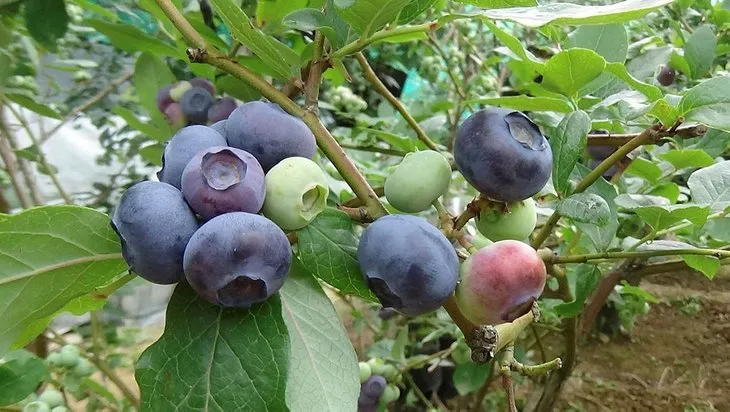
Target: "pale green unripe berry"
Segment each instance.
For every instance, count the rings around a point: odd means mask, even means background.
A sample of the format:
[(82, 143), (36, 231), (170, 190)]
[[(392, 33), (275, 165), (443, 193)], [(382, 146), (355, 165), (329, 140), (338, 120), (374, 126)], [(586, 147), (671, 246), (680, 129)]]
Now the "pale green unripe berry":
[(51, 408), (64, 405), (65, 401), (62, 393), (55, 389), (50, 388), (47, 389), (39, 396), (38, 401), (44, 402)]
[(81, 377), (89, 376), (94, 372), (95, 368), (93, 364), (86, 359), (81, 358), (75, 366), (73, 370), (74, 375)]
[(396, 385), (388, 385), (385, 389), (378, 402), (382, 405), (386, 405), (398, 399), (400, 393)]
[(51, 409), (51, 412), (69, 412), (69, 409), (65, 406), (58, 406)]
[(386, 380), (391, 381), (398, 375), (398, 369), (394, 366), (390, 364), (386, 364), (383, 369), (382, 373), (381, 374)]
[(60, 359), (59, 364), (66, 367), (71, 367), (75, 366), (78, 362), (80, 358), (80, 351), (78, 347), (74, 345), (66, 345), (61, 348), (60, 353)]
[(192, 84), (187, 81), (179, 81), (170, 91), (170, 96), (174, 101), (179, 102), (182, 98), (183, 94), (187, 91), (192, 88)]
[(508, 239), (521, 241), (529, 237), (535, 228), (537, 221), (536, 205), (532, 197), (521, 201), (508, 203), (505, 210), (499, 205), (493, 205), (482, 210), (476, 222), (476, 226), (480, 233), (489, 239), (495, 242)]
[(372, 372), (371, 368), (369, 364), (365, 362), (359, 362), (359, 373), (360, 383), (362, 383), (372, 376)]
[(51, 409), (47, 403), (40, 401), (35, 401), (30, 403), (29, 403), (23, 408), (23, 412), (49, 412), (52, 410)]
[(401, 162), (386, 179), (384, 187), (385, 197), (392, 206), (401, 211), (409, 213), (415, 213), (428, 209), (434, 201), (446, 192), (451, 180), (451, 167), (447, 159), (438, 152), (430, 150), (408, 153)]
[(297, 230), (306, 226), (320, 213), (325, 209), (329, 190), (326, 176), (316, 163), (309, 159), (301, 157), (292, 157), (283, 160), (277, 164), (265, 176), (266, 194), (262, 211), (264, 215), (285, 230)]
[(382, 359), (376, 358), (370, 358), (367, 363), (370, 365), (372, 375), (379, 375), (383, 376), (386, 366)]

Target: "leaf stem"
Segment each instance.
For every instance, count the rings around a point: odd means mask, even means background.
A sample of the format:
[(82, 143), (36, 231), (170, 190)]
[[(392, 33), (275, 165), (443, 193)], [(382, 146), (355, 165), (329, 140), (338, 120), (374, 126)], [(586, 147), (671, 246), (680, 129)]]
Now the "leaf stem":
[(437, 146), (428, 136), (418, 123), (408, 111), (399, 99), (394, 96), (383, 83), (369, 64), (362, 52), (358, 52), (355, 56), (363, 71), (366, 79), (372, 84), (376, 91), (384, 97), (401, 115), (415, 132), (418, 138), (429, 148), (436, 151), (440, 151)]
[(439, 21), (433, 21), (417, 25), (407, 25), (394, 28), (381, 30), (372, 34), (364, 39), (358, 39), (348, 44), (331, 54), (329, 58), (338, 59), (360, 52), (372, 43), (386, 39), (390, 37), (394, 37), (402, 35), (435, 30), (442, 27), (443, 23)]

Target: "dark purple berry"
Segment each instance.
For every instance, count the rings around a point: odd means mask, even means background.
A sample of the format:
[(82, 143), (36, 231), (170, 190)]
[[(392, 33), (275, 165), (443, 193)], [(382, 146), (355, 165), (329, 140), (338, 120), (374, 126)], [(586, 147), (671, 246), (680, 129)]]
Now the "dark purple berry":
[(234, 98), (229, 97), (225, 97), (215, 102), (208, 110), (208, 121), (212, 123), (216, 123), (220, 121), (227, 120), (230, 115), (238, 106)]
[(166, 107), (164, 113), (167, 120), (170, 125), (175, 129), (180, 129), (186, 125), (186, 120), (180, 104), (173, 102)]
[(676, 73), (674, 69), (666, 65), (662, 65), (659, 72), (657, 76), (657, 80), (661, 85), (666, 86), (671, 86), (674, 82), (676, 77)]
[(265, 176), (263, 170), (257, 160), (247, 152), (238, 149), (222, 146), (218, 146), (205, 149), (196, 154), (183, 171), (182, 178), (182, 192), (193, 210), (204, 218), (209, 219), (222, 214), (232, 212), (241, 212), (258, 213), (262, 206), (265, 198)]
[(159, 89), (156, 97), (157, 107), (160, 112), (164, 113), (166, 109), (170, 104), (174, 103), (174, 101), (170, 95), (170, 91), (173, 87), (173, 85), (167, 85)]
[(213, 103), (213, 99), (210, 93), (206, 89), (198, 87), (193, 87), (184, 93), (180, 102), (182, 109), (189, 124), (206, 124), (208, 117), (208, 110)]
[(215, 96), (216, 92), (216, 88), (212, 82), (206, 78), (196, 77), (189, 81), (192, 86), (205, 89), (211, 96)]

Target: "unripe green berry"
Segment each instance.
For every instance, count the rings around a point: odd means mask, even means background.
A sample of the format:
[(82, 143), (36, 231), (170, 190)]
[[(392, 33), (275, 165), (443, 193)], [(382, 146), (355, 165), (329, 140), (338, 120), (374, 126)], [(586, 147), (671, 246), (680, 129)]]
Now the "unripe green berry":
[(91, 375), (95, 369), (94, 365), (86, 359), (81, 358), (74, 368), (72, 372), (75, 375), (79, 377), (83, 377)]
[(289, 157), (276, 164), (265, 176), (266, 191), (265, 200), (262, 210), (263, 214), (284, 230), (296, 230), (305, 227), (320, 213), (325, 209), (329, 190), (326, 176), (316, 163), (309, 159), (302, 157)]
[(398, 399), (399, 392), (396, 386), (392, 385), (388, 385), (385, 389), (379, 400), (379, 404), (386, 405)]
[(192, 88), (192, 84), (187, 81), (179, 81), (170, 91), (170, 96), (175, 102), (179, 102), (182, 98), (186, 91), (190, 90)]
[(362, 383), (372, 376), (372, 372), (371, 368), (369, 364), (365, 362), (359, 362), (359, 375), (360, 383)]
[(57, 406), (52, 409), (51, 412), (69, 412), (69, 409), (65, 406)]
[(383, 369), (381, 375), (387, 379), (385, 380), (391, 381), (397, 376), (399, 372), (397, 368), (394, 366), (390, 364), (386, 364)]
[(52, 388), (48, 388), (39, 396), (38, 401), (44, 402), (51, 408), (64, 405), (65, 401), (62, 393), (57, 390)]
[(46, 361), (49, 365), (58, 366), (60, 365), (61, 361), (62, 358), (60, 353), (56, 352), (52, 352), (47, 356)]
[(52, 410), (51, 409), (47, 403), (40, 401), (35, 401), (30, 403), (29, 403), (23, 408), (23, 412), (49, 412)]
[(380, 375), (382, 376), (385, 370), (386, 365), (383, 361), (382, 359), (376, 358), (372, 358), (367, 362), (370, 366), (372, 375)]
[(535, 228), (537, 221), (537, 215), (535, 202), (531, 197), (522, 201), (513, 202), (506, 205), (506, 210), (501, 207), (501, 205), (495, 204), (482, 210), (476, 222), (476, 226), (480, 233), (492, 241), (496, 242), (502, 240), (523, 240), (531, 234)]
[(80, 351), (78, 347), (74, 345), (66, 345), (60, 349), (60, 360), (59, 364), (62, 366), (69, 367), (69, 368), (75, 366), (78, 362), (80, 358)]
[(409, 213), (415, 213), (428, 209), (434, 201), (446, 192), (451, 180), (451, 167), (447, 159), (438, 152), (430, 150), (408, 153), (401, 162), (386, 179), (384, 187), (385, 197), (392, 206), (401, 211)]

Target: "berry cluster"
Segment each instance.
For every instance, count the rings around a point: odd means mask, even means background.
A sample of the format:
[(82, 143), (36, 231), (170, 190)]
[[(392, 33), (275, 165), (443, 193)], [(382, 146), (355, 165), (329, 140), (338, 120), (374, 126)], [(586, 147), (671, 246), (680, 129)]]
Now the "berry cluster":
[(361, 388), (358, 403), (358, 412), (375, 412), (380, 407), (385, 407), (390, 403), (400, 398), (400, 389), (397, 385), (401, 380), (401, 372), (393, 365), (384, 363), (382, 359), (376, 358), (372, 358), (365, 362), (359, 362)]
[[(456, 165), (467, 181), (489, 201), (478, 216), (477, 228), (481, 235), (472, 238), (479, 249), (461, 264), (453, 246), (442, 232), (422, 218), (410, 215), (390, 215), (377, 220), (364, 230), (357, 252), (360, 267), (370, 288), (385, 308), (392, 308), (405, 315), (416, 316), (437, 310), (453, 293), (460, 309), (469, 320), (476, 324), (495, 324), (509, 321), (524, 313), (544, 289), (546, 278), (546, 268), (536, 251), (525, 242), (538, 222), (536, 205), (532, 197), (546, 185), (552, 169), (552, 154), (549, 144), (537, 126), (522, 113), (508, 109), (494, 108), (479, 111), (470, 116), (459, 129), (454, 144), (454, 158)], [(451, 179), (451, 165), (439, 152), (427, 150), (408, 154), (385, 180), (385, 197), (393, 207), (404, 212), (413, 213), (425, 210), (448, 189)]]
[(187, 81), (180, 81), (174, 84), (165, 86), (157, 91), (157, 106), (159, 111), (164, 114), (168, 121), (176, 130), (188, 125), (198, 125), (213, 124), (226, 119), (237, 106), (235, 99), (226, 96), (215, 101), (216, 87), (207, 79), (198, 77)]
[[(292, 259), (289, 241), (283, 230), (298, 230), (309, 224), (325, 207), (329, 191), (325, 174), (312, 159), (316, 152), (315, 137), (300, 119), (292, 116), (275, 104), (253, 101), (235, 108), (228, 116), (212, 126), (192, 125), (181, 128), (165, 146), (162, 169), (158, 174), (159, 182), (147, 181), (135, 184), (123, 194), (113, 214), (111, 224), (121, 240), (123, 256), (132, 270), (152, 283), (171, 284), (186, 280), (204, 299), (223, 307), (249, 307), (277, 293), (285, 281)], [(174, 88), (170, 89), (171, 98), (190, 93), (193, 87), (183, 92)], [(182, 98), (184, 112), (186, 99)]]

